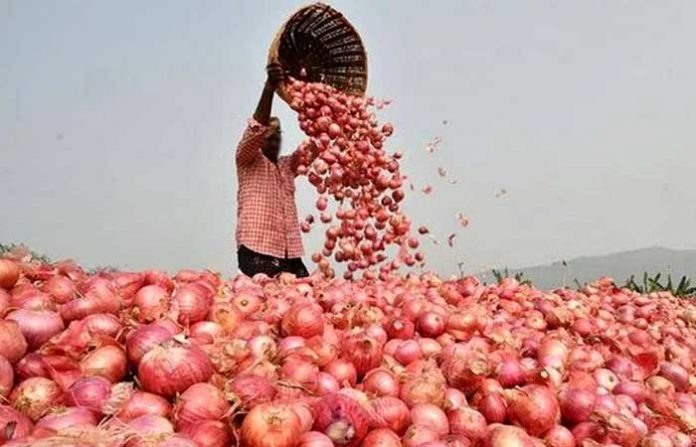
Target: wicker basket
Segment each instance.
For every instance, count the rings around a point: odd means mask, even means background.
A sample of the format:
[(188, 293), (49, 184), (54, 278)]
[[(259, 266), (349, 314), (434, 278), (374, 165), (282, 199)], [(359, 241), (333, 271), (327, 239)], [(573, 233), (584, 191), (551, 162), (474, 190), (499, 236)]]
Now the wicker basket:
[[(323, 3), (315, 3), (300, 9), (288, 18), (277, 33), (269, 49), (268, 62), (279, 62), (289, 75), (295, 78), (316, 82), (323, 82), (345, 92), (361, 96), (365, 93), (367, 85), (367, 57), (360, 37), (355, 29), (340, 12)], [(282, 82), (277, 91), (280, 97), (289, 103), (289, 96)], [(305, 76), (301, 76), (303, 68)]]

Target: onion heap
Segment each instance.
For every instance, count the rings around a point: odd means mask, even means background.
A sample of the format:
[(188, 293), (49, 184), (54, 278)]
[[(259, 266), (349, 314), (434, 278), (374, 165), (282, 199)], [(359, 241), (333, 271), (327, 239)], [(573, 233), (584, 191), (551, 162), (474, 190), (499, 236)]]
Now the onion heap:
[(1, 295), (8, 304), (0, 313), (0, 445), (21, 446), (39, 445), (214, 446), (286, 447), (301, 446), (539, 446), (558, 447), (608, 445), (624, 447), (691, 446), (696, 438), (696, 305), (663, 292), (643, 295), (617, 286), (605, 277), (579, 290), (542, 291), (508, 278), (487, 286), (472, 277), (445, 280), (431, 273), (400, 275), (391, 272), (381, 279), (328, 279), (319, 272), (301, 280), (285, 273), (277, 278), (237, 276), (226, 280), (208, 271), (183, 270), (171, 277), (159, 271), (87, 273), (74, 263), (45, 264), (3, 258)]

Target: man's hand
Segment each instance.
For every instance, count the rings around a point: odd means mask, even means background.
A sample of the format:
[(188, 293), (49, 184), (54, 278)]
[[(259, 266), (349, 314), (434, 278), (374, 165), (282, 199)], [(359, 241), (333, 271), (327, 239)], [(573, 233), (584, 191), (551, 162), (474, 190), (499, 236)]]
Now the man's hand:
[(266, 85), (272, 89), (275, 90), (279, 83), (285, 80), (285, 72), (282, 66), (278, 63), (273, 62), (266, 67), (267, 75)]

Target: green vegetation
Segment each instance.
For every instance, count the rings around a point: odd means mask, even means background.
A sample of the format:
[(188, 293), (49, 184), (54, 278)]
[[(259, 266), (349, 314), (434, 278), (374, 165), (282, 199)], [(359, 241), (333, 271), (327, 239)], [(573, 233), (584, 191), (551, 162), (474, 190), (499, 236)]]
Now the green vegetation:
[(696, 295), (696, 287), (691, 286), (691, 279), (684, 275), (677, 284), (674, 283), (671, 275), (668, 275), (666, 283), (661, 283), (662, 274), (658, 273), (651, 277), (647, 272), (643, 272), (642, 282), (638, 283), (633, 274), (625, 283), (624, 287), (640, 293), (665, 292), (669, 292), (675, 296), (686, 297), (691, 297)]

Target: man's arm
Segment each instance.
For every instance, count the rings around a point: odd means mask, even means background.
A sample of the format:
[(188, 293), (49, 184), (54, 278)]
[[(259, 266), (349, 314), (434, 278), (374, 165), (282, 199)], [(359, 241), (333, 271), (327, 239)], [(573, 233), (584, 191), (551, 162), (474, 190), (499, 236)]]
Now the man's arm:
[(251, 163), (260, 155), (270, 120), (273, 98), (277, 86), (284, 78), (284, 72), (282, 68), (279, 64), (272, 64), (267, 67), (267, 79), (265, 83), (253, 117), (238, 146), (236, 157), (237, 165), (243, 165)]

